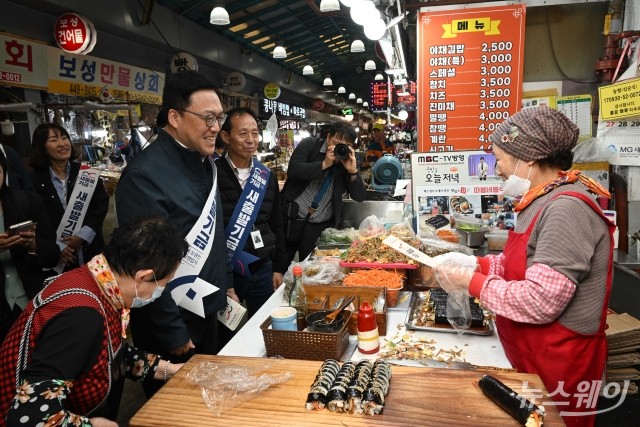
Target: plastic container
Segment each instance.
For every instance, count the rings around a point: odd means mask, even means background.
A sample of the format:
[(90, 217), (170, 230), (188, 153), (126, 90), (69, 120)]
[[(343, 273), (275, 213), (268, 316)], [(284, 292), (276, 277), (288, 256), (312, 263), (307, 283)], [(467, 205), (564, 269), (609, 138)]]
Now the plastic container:
[(464, 231), (471, 232), (479, 231), (483, 224), (482, 219), (468, 216), (460, 215), (454, 215), (455, 227), (456, 229)]
[(489, 250), (494, 250), (499, 251), (504, 250), (508, 237), (508, 230), (496, 230), (486, 235), (487, 242), (487, 246)]
[(484, 243), (486, 231), (467, 231), (459, 229), (457, 230), (461, 236), (461, 241), (460, 239), (461, 244), (465, 245), (469, 247), (478, 247), (483, 245)]

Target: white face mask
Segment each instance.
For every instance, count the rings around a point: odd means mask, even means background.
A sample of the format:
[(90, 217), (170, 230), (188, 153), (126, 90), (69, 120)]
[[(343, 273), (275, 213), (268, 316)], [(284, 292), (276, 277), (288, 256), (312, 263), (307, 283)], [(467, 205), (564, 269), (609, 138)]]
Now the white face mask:
[(136, 295), (132, 301), (131, 308), (139, 308), (147, 305), (159, 298), (164, 290), (164, 287), (160, 287), (154, 275), (154, 280), (156, 284), (156, 287), (149, 298), (145, 300), (139, 297), (137, 291), (137, 285), (135, 288)]
[(503, 188), (503, 195), (511, 197), (516, 197), (521, 195), (527, 192), (530, 188), (532, 182), (528, 179), (532, 168), (531, 165), (529, 171), (527, 178), (518, 177), (515, 173), (521, 160), (519, 160), (514, 170), (514, 173), (502, 184)]

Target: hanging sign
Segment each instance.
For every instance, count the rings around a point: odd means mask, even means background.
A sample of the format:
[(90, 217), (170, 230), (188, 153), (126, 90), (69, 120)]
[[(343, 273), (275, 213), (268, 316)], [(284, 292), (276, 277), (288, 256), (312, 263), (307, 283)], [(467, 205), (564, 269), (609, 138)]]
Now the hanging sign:
[(599, 87), (600, 112), (602, 120), (609, 120), (625, 118), (629, 117), (640, 116), (640, 78), (636, 78), (610, 85)]
[(268, 82), (264, 87), (263, 91), (266, 98), (272, 100), (276, 99), (280, 96), (281, 92), (281, 90), (279, 86), (275, 83), (271, 82)]
[(57, 45), (66, 52), (74, 54), (87, 54), (92, 50), (96, 42), (96, 33), (95, 28), (91, 22), (79, 14), (73, 13), (66, 13), (59, 17), (54, 26), (54, 34)]
[(48, 92), (55, 93), (98, 98), (105, 95), (105, 90), (115, 99), (161, 105), (164, 81), (164, 74), (120, 63), (89, 56), (80, 56), (67, 53), (53, 47), (48, 47)]
[(246, 78), (242, 73), (238, 72), (231, 72), (226, 76), (225, 81), (226, 87), (230, 90), (236, 92), (242, 92), (246, 85)]
[(192, 55), (188, 53), (184, 52), (179, 52), (172, 57), (170, 64), (170, 69), (172, 73), (176, 73), (185, 70), (198, 71), (198, 64), (196, 58)]
[(418, 16), (418, 78), (421, 83), (418, 90), (419, 120), (419, 151), (491, 150), (488, 138), (498, 124), (520, 109), (524, 53), (525, 5), (511, 5), (458, 10), (440, 10), (422, 9)]
[(274, 101), (276, 100), (263, 99), (259, 106), (259, 116), (269, 116), (277, 111), (278, 118), (289, 118), (306, 119), (306, 110), (302, 107), (297, 106), (282, 102)]
[(389, 84), (386, 82), (377, 82), (373, 81), (375, 82), (371, 82), (370, 99), (369, 107), (371, 111), (378, 111), (387, 110), (389, 107)]
[(24, 87), (42, 90), (47, 90), (47, 45), (31, 40), (5, 33), (0, 33), (0, 81), (5, 83), (10, 86)]

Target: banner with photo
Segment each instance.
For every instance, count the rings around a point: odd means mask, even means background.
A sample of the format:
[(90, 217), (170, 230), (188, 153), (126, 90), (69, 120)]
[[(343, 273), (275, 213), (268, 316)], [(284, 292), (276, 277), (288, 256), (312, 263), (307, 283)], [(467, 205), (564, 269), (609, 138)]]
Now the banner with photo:
[(484, 224), (503, 229), (512, 229), (515, 224), (515, 216), (513, 212), (513, 202), (511, 198), (502, 196), (502, 180), (497, 174), (497, 163), (493, 153), (482, 151), (459, 151), (448, 153), (411, 153), (412, 190), (414, 214), (417, 219), (418, 232), (427, 230), (431, 227), (437, 228), (452, 228), (456, 217), (461, 216), (482, 219)]

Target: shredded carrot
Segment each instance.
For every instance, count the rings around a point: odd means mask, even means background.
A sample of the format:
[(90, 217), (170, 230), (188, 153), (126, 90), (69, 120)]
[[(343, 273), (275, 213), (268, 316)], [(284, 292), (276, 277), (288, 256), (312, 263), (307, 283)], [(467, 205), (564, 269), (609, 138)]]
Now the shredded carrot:
[(403, 278), (400, 274), (381, 269), (364, 269), (355, 271), (346, 276), (343, 281), (343, 285), (348, 286), (361, 286), (384, 287), (391, 289), (399, 289), (403, 287)]

